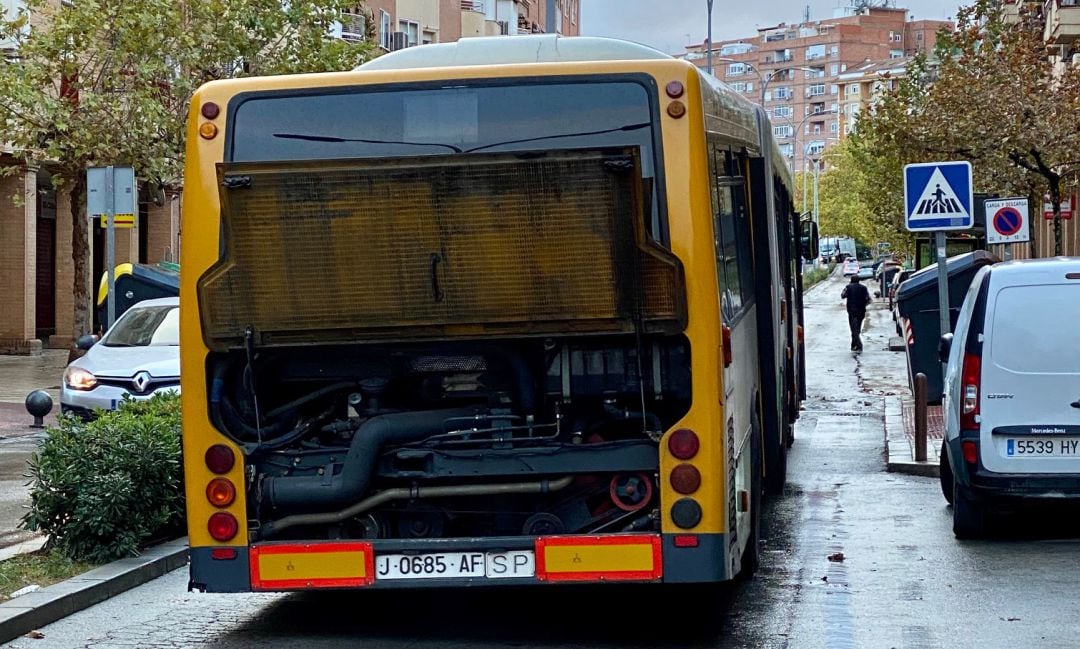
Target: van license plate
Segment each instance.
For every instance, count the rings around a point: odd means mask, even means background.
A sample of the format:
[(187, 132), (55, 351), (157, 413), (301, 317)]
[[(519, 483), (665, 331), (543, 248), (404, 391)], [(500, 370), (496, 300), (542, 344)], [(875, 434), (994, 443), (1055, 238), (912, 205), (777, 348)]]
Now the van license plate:
[(1080, 457), (1080, 438), (1007, 438), (1006, 443), (1006, 455), (1010, 457), (1030, 456), (1045, 457)]
[(496, 579), (503, 578), (527, 578), (535, 576), (535, 559), (533, 550), (503, 552), (475, 552), (408, 554), (389, 554), (376, 556), (376, 579), (381, 580), (480, 578)]

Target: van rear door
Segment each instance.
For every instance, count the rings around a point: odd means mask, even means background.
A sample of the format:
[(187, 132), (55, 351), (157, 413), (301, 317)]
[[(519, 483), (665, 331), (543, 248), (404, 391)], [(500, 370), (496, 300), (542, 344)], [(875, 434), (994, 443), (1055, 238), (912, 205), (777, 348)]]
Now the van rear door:
[(1077, 337), (1080, 326), (1080, 281), (1067, 279), (1064, 272), (1011, 274), (1003, 284), (995, 287), (992, 275), (984, 337), (980, 394), (980, 445), (983, 464), (988, 470), (1005, 473), (1080, 473), (1080, 408), (1070, 405), (1080, 400), (1080, 342)]

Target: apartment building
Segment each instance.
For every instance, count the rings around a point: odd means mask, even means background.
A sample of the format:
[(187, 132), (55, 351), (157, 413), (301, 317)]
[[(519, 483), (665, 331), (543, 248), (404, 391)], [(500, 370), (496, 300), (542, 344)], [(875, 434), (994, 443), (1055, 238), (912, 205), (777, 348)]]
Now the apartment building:
[[(714, 74), (750, 99), (765, 106), (772, 120), (774, 134), (793, 171), (805, 169), (808, 160), (819, 159), (823, 150), (843, 137), (844, 97), (841, 93), (841, 76), (869, 62), (901, 62), (919, 53), (930, 53), (935, 45), (937, 31), (952, 24), (945, 21), (914, 20), (904, 8), (873, 7), (864, 9), (837, 8), (831, 18), (762, 28), (752, 37), (714, 42), (712, 46)], [(700, 66), (707, 65), (708, 43), (688, 47), (685, 58)]]
[(557, 33), (568, 36), (580, 35), (580, 0), (368, 0), (362, 5), (377, 23), (376, 31), (380, 46), (387, 51), (431, 43), (456, 41), (468, 37), (529, 34), (536, 33)]
[(836, 117), (838, 121), (838, 139), (843, 140), (853, 131), (859, 114), (869, 109), (879, 100), (883, 93), (893, 90), (896, 86), (907, 74), (907, 66), (912, 62), (910, 57), (881, 61), (867, 61), (852, 67), (839, 75), (837, 79), (839, 103), (839, 113)]

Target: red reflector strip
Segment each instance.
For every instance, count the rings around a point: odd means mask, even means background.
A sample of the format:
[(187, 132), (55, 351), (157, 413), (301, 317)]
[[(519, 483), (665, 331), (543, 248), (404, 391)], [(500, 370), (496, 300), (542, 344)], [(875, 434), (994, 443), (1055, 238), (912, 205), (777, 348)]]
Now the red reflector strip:
[(211, 558), (215, 560), (236, 560), (238, 554), (235, 548), (214, 548), (211, 552)]
[(662, 545), (660, 535), (611, 535), (607, 536), (581, 536), (541, 537), (536, 540), (536, 576), (538, 580), (552, 582), (583, 581), (657, 581), (663, 575)]
[(353, 587), (371, 585), (375, 580), (374, 552), (372, 543), (348, 542), (321, 542), (317, 543), (281, 543), (254, 545), (250, 548), (249, 561), (252, 590), (285, 590)]
[(966, 440), (961, 443), (962, 452), (965, 462), (972, 464), (977, 463), (978, 457), (978, 451), (976, 443), (974, 441)]
[(699, 547), (699, 537), (696, 535), (674, 535), (674, 547), (687, 548)]

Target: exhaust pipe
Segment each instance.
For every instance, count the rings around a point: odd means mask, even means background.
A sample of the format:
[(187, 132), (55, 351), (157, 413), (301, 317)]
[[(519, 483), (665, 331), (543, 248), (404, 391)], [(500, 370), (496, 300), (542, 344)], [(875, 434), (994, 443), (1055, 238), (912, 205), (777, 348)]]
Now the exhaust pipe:
[(394, 500), (436, 498), (462, 496), (477, 496), (519, 494), (539, 494), (559, 491), (569, 486), (574, 481), (572, 475), (552, 481), (546, 480), (521, 483), (424, 487), (395, 488), (382, 491), (351, 506), (336, 512), (291, 515), (262, 525), (259, 531), (259, 539), (269, 539), (292, 527), (301, 526), (339, 523), (357, 516), (378, 506)]

